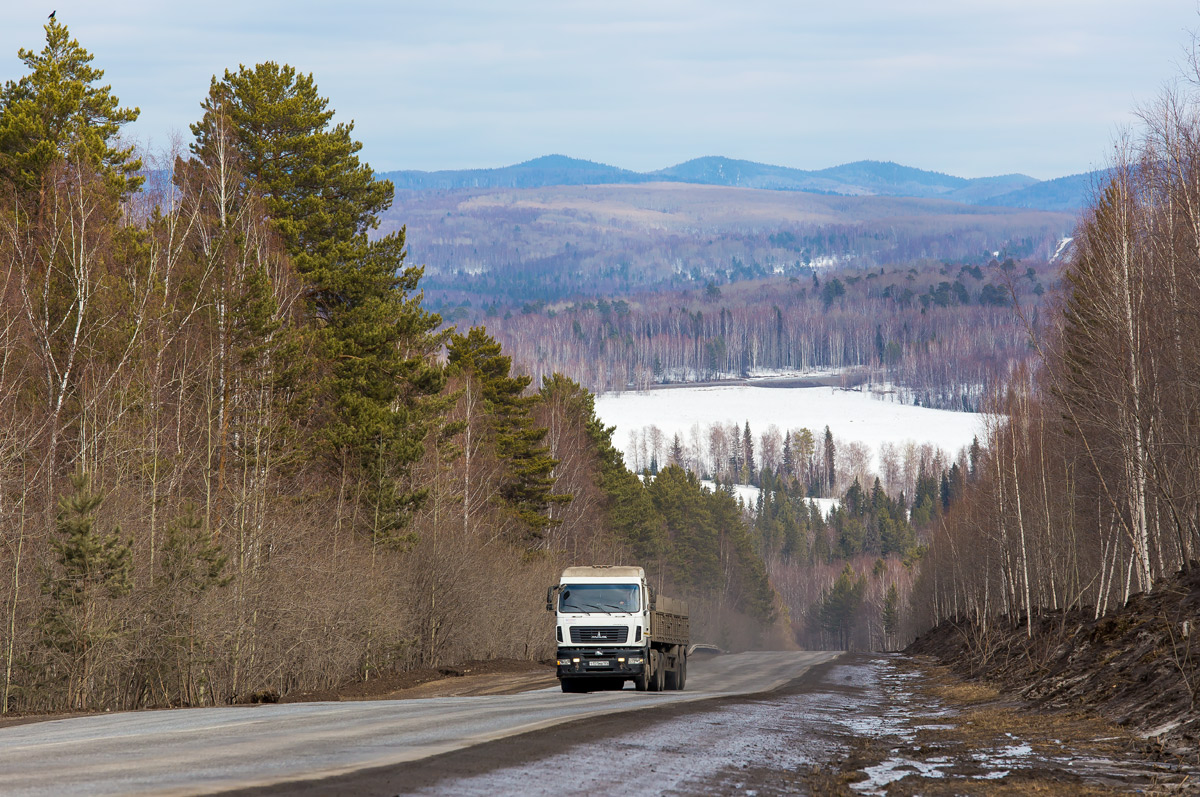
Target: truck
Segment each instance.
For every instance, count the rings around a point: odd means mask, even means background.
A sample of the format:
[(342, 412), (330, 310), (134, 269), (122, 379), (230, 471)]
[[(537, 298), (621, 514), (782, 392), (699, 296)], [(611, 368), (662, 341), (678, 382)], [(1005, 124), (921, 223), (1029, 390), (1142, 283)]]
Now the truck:
[(559, 583), (548, 587), (546, 609), (556, 614), (556, 672), (563, 692), (581, 692), (604, 689), (620, 689), (631, 679), (638, 691), (683, 690), (685, 686), (690, 627), (687, 602), (656, 594), (648, 583), (642, 567), (604, 565), (569, 567), (562, 572)]

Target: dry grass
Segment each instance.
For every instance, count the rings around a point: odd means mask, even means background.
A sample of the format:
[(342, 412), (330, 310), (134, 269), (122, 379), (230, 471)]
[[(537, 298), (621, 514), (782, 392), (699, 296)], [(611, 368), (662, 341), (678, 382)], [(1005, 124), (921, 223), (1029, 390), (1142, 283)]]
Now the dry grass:
[(992, 687), (978, 684), (964, 683), (943, 683), (933, 685), (928, 688), (930, 694), (950, 704), (969, 705), (991, 701), (999, 699), (999, 692)]

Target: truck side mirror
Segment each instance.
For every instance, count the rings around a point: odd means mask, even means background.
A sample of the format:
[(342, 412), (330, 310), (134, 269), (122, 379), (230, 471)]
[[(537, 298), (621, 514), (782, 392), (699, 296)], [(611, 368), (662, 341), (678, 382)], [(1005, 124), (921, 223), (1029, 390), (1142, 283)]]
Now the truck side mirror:
[(556, 585), (552, 585), (547, 589), (546, 600), (546, 610), (552, 613), (555, 609), (555, 594), (560, 586)]

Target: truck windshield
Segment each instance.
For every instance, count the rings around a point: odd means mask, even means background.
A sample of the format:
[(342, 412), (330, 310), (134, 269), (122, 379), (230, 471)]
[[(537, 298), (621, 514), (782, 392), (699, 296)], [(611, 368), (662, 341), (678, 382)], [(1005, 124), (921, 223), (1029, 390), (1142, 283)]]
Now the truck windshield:
[(603, 613), (618, 612), (636, 612), (640, 608), (638, 593), (639, 587), (635, 584), (571, 584), (562, 586), (560, 591), (559, 610), (565, 612)]

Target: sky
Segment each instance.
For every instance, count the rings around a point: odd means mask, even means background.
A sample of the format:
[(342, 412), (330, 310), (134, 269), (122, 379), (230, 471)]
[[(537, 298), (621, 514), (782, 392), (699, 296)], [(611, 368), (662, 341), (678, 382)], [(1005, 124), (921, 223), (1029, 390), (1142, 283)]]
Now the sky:
[(16, 80), (26, 72), (16, 50), (43, 48), (45, 17), (51, 10), (89, 52), (123, 103), (142, 110), (125, 135), (154, 151), (186, 138), (214, 73), (273, 60), (312, 74), (339, 121), (353, 120), (364, 158), (376, 171), (496, 168), (554, 152), (645, 172), (709, 154), (805, 169), (818, 169), (863, 159), (884, 160), (970, 178), (1020, 172), (1043, 180), (1104, 166), (1118, 134), (1136, 126), (1136, 112), (1184, 74), (1199, 15), (1194, 0), (736, 0), (558, 0), (554, 2), (474, 0), (345, 0), (341, 2), (214, 0), (195, 5), (146, 0), (48, 0), (44, 7), (24, 1), (0, 5), (0, 80)]

